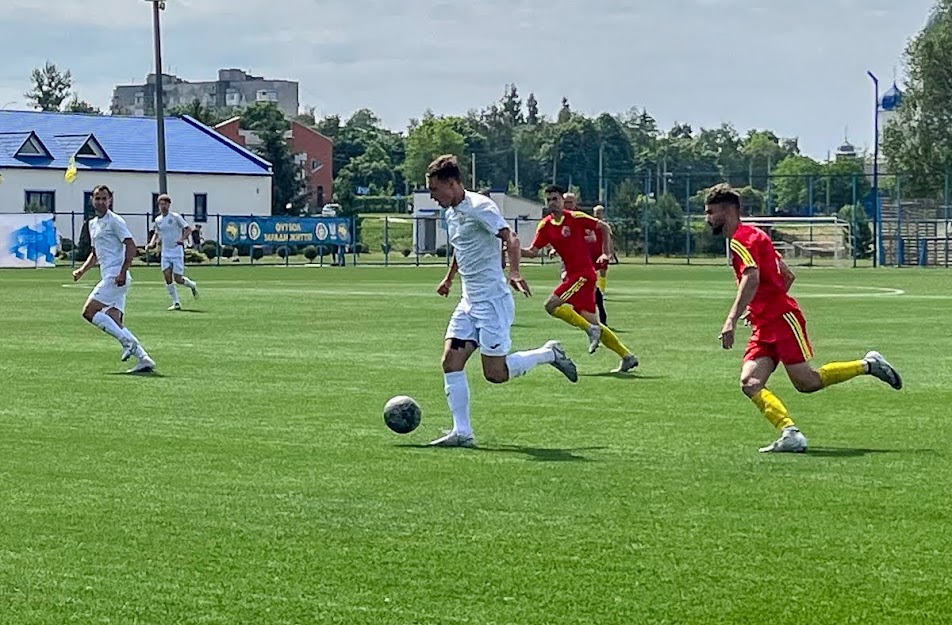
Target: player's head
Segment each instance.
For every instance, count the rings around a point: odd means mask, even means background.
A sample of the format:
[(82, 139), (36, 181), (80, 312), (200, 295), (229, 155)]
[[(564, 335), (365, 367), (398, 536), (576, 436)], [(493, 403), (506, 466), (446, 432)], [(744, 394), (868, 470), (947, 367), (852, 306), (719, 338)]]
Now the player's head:
[(456, 156), (447, 154), (436, 158), (428, 167), (426, 173), (427, 185), (431, 196), (443, 209), (459, 204), (465, 196), (465, 190), (462, 186), (460, 169)]
[(546, 208), (549, 213), (553, 214), (557, 217), (561, 216), (564, 210), (564, 190), (557, 185), (552, 184), (546, 187), (544, 191), (546, 199)]
[(169, 212), (172, 201), (169, 195), (165, 194), (161, 194), (157, 199), (157, 204), (160, 211), (163, 216), (167, 216)]
[(575, 194), (571, 192), (563, 193), (563, 204), (564, 210), (568, 210), (573, 211), (577, 210), (577, 198)]
[(106, 214), (106, 212), (112, 208), (113, 193), (109, 187), (105, 185), (97, 185), (92, 192), (92, 203), (97, 216), (101, 217)]
[(739, 195), (729, 184), (723, 183), (714, 186), (708, 190), (705, 200), (705, 217), (714, 234), (720, 234), (726, 231), (731, 235), (740, 221), (740, 212), (741, 204)]
[(598, 204), (593, 209), (593, 216), (597, 219), (604, 219), (605, 209), (604, 205)]

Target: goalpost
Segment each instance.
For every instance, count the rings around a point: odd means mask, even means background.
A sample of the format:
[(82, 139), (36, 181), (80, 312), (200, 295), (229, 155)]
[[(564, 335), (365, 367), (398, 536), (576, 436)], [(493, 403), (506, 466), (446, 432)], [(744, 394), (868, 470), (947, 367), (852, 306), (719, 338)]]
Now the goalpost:
[(761, 216), (742, 218), (742, 222), (758, 227), (768, 233), (787, 264), (831, 266), (839, 267), (846, 266), (851, 260), (852, 224), (836, 216), (794, 217), (779, 217)]

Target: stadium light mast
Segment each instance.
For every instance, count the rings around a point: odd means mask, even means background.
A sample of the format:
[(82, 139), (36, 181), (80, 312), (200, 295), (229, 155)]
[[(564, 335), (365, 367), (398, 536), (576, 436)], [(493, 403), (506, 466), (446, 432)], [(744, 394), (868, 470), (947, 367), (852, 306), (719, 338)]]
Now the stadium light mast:
[(870, 71), (866, 71), (873, 83), (874, 87), (874, 149), (873, 178), (872, 191), (874, 203), (874, 213), (876, 221), (876, 239), (875, 244), (876, 248), (873, 255), (873, 265), (875, 268), (878, 264), (881, 242), (881, 214), (879, 196), (879, 83), (878, 78)]
[(164, 103), (161, 43), (160, 11), (165, 10), (166, 4), (165, 0), (145, 0), (153, 5), (153, 21), (155, 68), (155, 110), (157, 141), (157, 150), (159, 193), (164, 194), (168, 192), (167, 183), (166, 154), (164, 114)]

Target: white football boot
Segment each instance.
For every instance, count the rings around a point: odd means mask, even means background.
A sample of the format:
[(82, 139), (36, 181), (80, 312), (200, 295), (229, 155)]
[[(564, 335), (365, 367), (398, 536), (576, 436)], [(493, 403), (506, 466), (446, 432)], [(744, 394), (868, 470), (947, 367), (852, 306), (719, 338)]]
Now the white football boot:
[(601, 325), (591, 325), (587, 331), (586, 330), (589, 340), (589, 353), (592, 354), (599, 348), (602, 331)]
[(429, 443), (431, 446), (446, 447), (464, 447), (471, 448), (476, 446), (476, 440), (474, 434), (461, 434), (455, 431), (447, 431), (445, 435)]
[(863, 359), (867, 366), (867, 370), (868, 374), (890, 385), (893, 389), (900, 390), (903, 385), (901, 377), (897, 370), (878, 352), (874, 351), (869, 351)]
[(568, 357), (560, 342), (552, 340), (546, 343), (543, 347), (552, 350), (556, 359), (549, 364), (565, 375), (566, 378), (573, 383), (578, 383), (578, 374), (576, 365), (572, 359)]
[(806, 452), (808, 448), (808, 440), (796, 426), (791, 426), (784, 429), (780, 437), (768, 446), (760, 448), (759, 451), (763, 453), (782, 453), (786, 452), (801, 453)]

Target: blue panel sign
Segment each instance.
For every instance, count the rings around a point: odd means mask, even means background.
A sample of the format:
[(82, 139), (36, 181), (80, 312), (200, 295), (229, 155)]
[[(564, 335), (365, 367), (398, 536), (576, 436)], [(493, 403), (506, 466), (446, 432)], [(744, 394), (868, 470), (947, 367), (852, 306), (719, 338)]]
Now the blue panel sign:
[(227, 217), (222, 220), (221, 243), (227, 245), (277, 245), (281, 244), (308, 245), (330, 244), (335, 245), (350, 245), (352, 236), (350, 219), (342, 218), (292, 218), (270, 217)]

